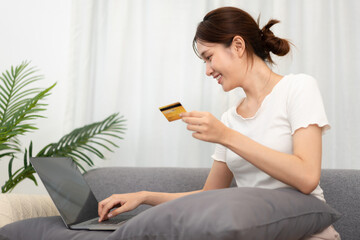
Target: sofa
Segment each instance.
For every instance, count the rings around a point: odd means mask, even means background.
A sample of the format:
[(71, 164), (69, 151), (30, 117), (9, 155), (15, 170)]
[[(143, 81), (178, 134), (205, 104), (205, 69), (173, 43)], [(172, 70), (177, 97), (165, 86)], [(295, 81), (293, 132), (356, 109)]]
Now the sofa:
[[(113, 167), (109, 168), (99, 168), (88, 171), (84, 176), (99, 201), (109, 196), (114, 193), (126, 193), (140, 191), (144, 190), (162, 192), (181, 192), (197, 190), (202, 188), (206, 179), (210, 169), (206, 168), (177, 168), (125, 167)], [(360, 170), (323, 169), (320, 182), (322, 188), (328, 205), (338, 211), (341, 215), (340, 219), (335, 218), (333, 225), (340, 234), (343, 240), (356, 240), (360, 239), (360, 228), (357, 226), (360, 222)], [(102, 231), (76, 231), (67, 229), (59, 216), (50, 216), (42, 212), (37, 217), (23, 220), (8, 224), (0, 229), (0, 240), (19, 239), (132, 239), (186, 239), (183, 237), (167, 237), (164, 235), (161, 237), (145, 237), (111, 238), (112, 232)], [(153, 222), (164, 221), (151, 215), (152, 208), (155, 212), (161, 204), (155, 207), (143, 205), (132, 211), (131, 214), (143, 214), (142, 219), (147, 219), (148, 223)], [(228, 237), (221, 236), (212, 238), (210, 237), (201, 239), (234, 239), (234, 237)], [(200, 208), (211, 203), (211, 201), (205, 201), (197, 207)], [(170, 215), (166, 221), (169, 223), (175, 219)], [(172, 209), (176, 209), (173, 204), (168, 206)], [(191, 237), (188, 239), (200, 239), (200, 237)], [(298, 226), (300, 222), (295, 222), (293, 226)], [(235, 182), (230, 186), (236, 188)], [(160, 213), (167, 210), (159, 209)], [(186, 224), (183, 218), (181, 224)], [(285, 239), (273, 237), (272, 239)], [(171, 223), (167, 228), (172, 228)], [(188, 198), (190, 202), (195, 200)], [(178, 212), (183, 211), (179, 207)], [(148, 216), (145, 214), (149, 212)]]

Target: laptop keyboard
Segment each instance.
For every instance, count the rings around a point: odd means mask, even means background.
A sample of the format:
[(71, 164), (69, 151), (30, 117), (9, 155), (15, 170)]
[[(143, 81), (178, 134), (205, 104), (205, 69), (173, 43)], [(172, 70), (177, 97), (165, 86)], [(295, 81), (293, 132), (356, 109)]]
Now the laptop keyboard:
[(112, 224), (118, 224), (123, 221), (124, 221), (124, 219), (116, 218), (112, 218), (105, 221), (99, 222), (98, 223), (98, 219), (94, 219), (94, 220), (89, 223), (91, 224), (105, 224), (103, 225)]

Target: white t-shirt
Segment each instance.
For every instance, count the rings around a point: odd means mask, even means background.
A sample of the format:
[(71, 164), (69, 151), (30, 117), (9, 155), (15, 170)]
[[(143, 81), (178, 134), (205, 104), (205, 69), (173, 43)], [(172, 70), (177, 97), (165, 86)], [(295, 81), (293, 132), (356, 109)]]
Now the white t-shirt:
[[(274, 87), (271, 93), (266, 96), (256, 114), (252, 117), (248, 118), (244, 118), (236, 112), (237, 106), (234, 106), (222, 115), (221, 121), (228, 127), (237, 131), (247, 136), (257, 142), (272, 149), (289, 154), (293, 154), (293, 143), (292, 136), (297, 129), (308, 126), (311, 124), (316, 124), (321, 127), (323, 132), (330, 128), (324, 108), (322, 98), (315, 79), (309, 75), (301, 74), (290, 74), (282, 78)], [(273, 189), (290, 186), (270, 176), (247, 161), (238, 155), (220, 144), (216, 144), (215, 153), (211, 156), (215, 160), (225, 162), (233, 174), (238, 187), (255, 187)], [(323, 192), (319, 185), (311, 194), (324, 201)]]

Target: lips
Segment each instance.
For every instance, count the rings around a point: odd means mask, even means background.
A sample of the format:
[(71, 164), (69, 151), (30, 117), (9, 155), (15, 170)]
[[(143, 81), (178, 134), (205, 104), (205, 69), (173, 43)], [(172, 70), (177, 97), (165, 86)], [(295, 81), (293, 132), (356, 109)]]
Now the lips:
[(222, 75), (220, 74), (217, 75), (213, 77), (218, 81), (218, 84), (221, 84)]

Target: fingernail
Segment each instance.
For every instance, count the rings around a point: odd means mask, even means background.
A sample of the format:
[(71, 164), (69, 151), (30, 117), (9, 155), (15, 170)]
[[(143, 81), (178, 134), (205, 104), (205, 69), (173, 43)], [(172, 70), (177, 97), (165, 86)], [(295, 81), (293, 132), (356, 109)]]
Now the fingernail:
[(181, 113), (178, 115), (181, 117), (184, 115)]
[(113, 216), (110, 212), (110, 214), (108, 214), (108, 218), (111, 218)]

